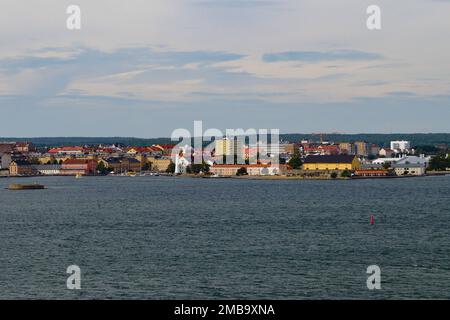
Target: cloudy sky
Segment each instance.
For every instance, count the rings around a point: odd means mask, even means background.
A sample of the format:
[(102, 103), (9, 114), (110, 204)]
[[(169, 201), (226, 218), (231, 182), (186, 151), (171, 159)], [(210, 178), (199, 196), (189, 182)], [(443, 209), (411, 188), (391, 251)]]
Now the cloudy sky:
[[(55, 136), (127, 136), (148, 137), (169, 136), (175, 128), (192, 128), (194, 120), (203, 120), (206, 128), (279, 128), (282, 133), (305, 132), (450, 132), (450, 0), (444, 0), (178, 0), (35, 0), (0, 0), (0, 137)], [(70, 32), (66, 27), (66, 8), (72, 4), (80, 5), (82, 13), (82, 30)], [(382, 31), (369, 31), (366, 27), (366, 9), (373, 3), (382, 8)]]

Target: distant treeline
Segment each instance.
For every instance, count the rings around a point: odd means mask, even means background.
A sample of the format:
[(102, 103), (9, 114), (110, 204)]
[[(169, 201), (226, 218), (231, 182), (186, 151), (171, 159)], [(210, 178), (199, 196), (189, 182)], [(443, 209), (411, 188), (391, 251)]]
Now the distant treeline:
[[(450, 145), (450, 133), (423, 133), (399, 134), (392, 133), (394, 134), (327, 134), (322, 135), (323, 141), (340, 142), (348, 142), (363, 141), (375, 144), (381, 147), (389, 147), (390, 141), (403, 140), (411, 141), (412, 146), (419, 146), (443, 144)], [(314, 134), (284, 134), (280, 135), (280, 139), (291, 141), (298, 141), (302, 139), (320, 141), (320, 135)]]
[[(325, 134), (321, 136), (316, 134), (302, 134), (297, 133), (293, 134), (280, 134), (280, 141), (297, 142), (303, 139), (314, 141), (321, 141), (319, 140), (334, 142), (347, 142), (364, 141), (384, 147), (389, 146), (389, 142), (393, 140), (410, 140), (413, 146), (417, 146), (436, 145), (441, 144), (450, 145), (450, 133), (431, 133), (425, 134), (421, 133), (409, 134)], [(39, 147), (77, 146), (89, 145), (108, 144), (142, 146), (146, 146), (156, 144), (168, 144), (175, 143), (169, 138), (154, 138), (148, 139), (128, 137), (47, 137), (25, 138), (0, 138), (0, 141), (29, 141)]]

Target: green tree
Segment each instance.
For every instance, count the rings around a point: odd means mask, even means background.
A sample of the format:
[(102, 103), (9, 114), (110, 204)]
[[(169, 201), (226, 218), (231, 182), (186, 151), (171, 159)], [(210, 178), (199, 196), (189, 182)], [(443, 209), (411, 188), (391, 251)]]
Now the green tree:
[(450, 157), (448, 157), (448, 155), (444, 153), (442, 153), (432, 158), (429, 164), (429, 168), (427, 169), (431, 170), (442, 171), (448, 169), (446, 168), (450, 168)]
[(147, 171), (151, 170), (151, 162), (146, 162), (142, 168), (142, 170)]
[(236, 173), (236, 176), (239, 176), (248, 175), (247, 169), (244, 167), (242, 167), (238, 169)]
[(174, 173), (175, 171), (175, 163), (171, 161), (166, 170), (167, 173)]
[(298, 154), (294, 154), (294, 156), (288, 161), (288, 165), (290, 166), (294, 169), (300, 169), (302, 165), (302, 162), (299, 155)]
[(349, 170), (345, 170), (341, 173), (341, 177), (346, 178), (351, 177), (351, 172)]
[(40, 163), (39, 159), (36, 157), (31, 157), (27, 160), (33, 165), (39, 165)]
[(103, 162), (104, 161), (100, 161), (97, 165), (97, 170), (100, 174), (105, 175), (111, 172), (110, 168), (107, 167)]
[(339, 175), (335, 172), (332, 172), (330, 176), (331, 176), (332, 179), (336, 179), (338, 176)]
[(205, 173), (209, 173), (210, 167), (207, 163), (203, 161), (202, 164), (193, 164), (189, 165), (186, 169), (187, 173), (194, 174)]

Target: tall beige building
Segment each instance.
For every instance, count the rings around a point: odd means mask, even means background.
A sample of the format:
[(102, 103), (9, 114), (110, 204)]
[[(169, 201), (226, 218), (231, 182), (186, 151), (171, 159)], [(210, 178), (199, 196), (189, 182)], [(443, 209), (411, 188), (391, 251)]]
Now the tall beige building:
[(354, 143), (356, 151), (356, 154), (360, 156), (367, 156), (369, 152), (368, 144), (367, 143), (362, 141), (359, 141)]
[(244, 147), (243, 142), (238, 139), (228, 138), (224, 138), (215, 141), (215, 155), (218, 156), (230, 156), (237, 155), (239, 159), (244, 157)]
[(339, 145), (340, 152), (343, 154), (348, 154), (350, 155), (355, 154), (355, 145), (354, 147), (353, 143), (345, 142), (341, 143)]

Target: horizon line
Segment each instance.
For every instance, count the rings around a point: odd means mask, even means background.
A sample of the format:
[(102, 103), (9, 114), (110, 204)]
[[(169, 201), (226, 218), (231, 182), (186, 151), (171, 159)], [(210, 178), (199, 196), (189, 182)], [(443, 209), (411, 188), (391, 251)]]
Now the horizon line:
[[(81, 136), (75, 135), (73, 136), (16, 136), (8, 137), (4, 136), (0, 136), (0, 142), (2, 138), (3, 139), (59, 139), (72, 139), (79, 138), (83, 139), (87, 138), (92, 139), (110, 139), (114, 138), (127, 139), (155, 140), (156, 139), (171, 139), (171, 136), (149, 137), (123, 136)], [(330, 135), (418, 135), (439, 134), (443, 134), (448, 135), (450, 132), (404, 132), (376, 133), (370, 132), (348, 133), (335, 132), (329, 133), (324, 132), (320, 133), (279, 133), (279, 135), (318, 135), (316, 136), (325, 135), (323, 136)], [(190, 138), (195, 138), (194, 136)]]

